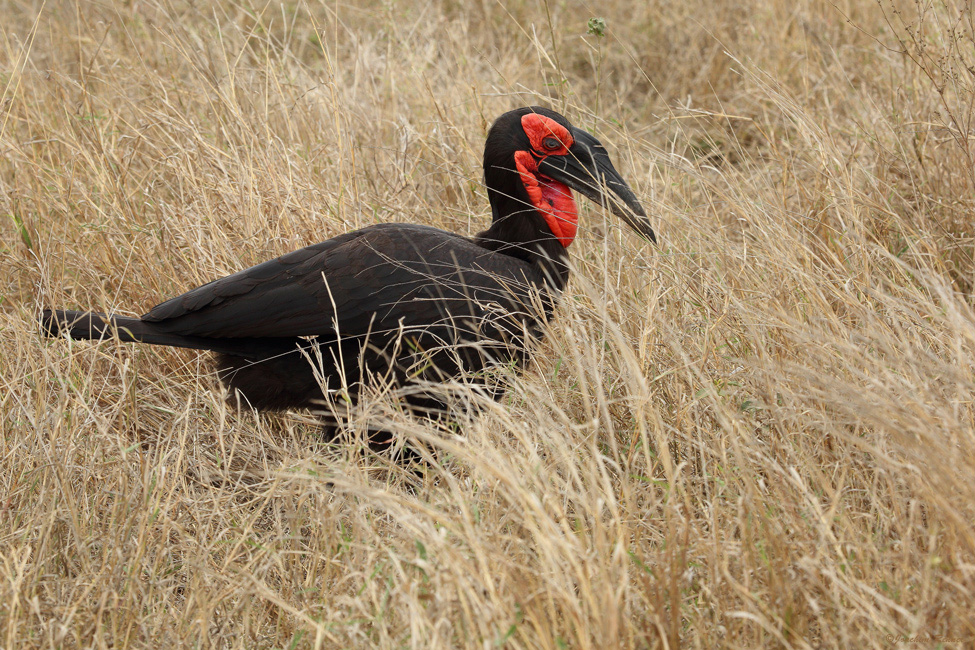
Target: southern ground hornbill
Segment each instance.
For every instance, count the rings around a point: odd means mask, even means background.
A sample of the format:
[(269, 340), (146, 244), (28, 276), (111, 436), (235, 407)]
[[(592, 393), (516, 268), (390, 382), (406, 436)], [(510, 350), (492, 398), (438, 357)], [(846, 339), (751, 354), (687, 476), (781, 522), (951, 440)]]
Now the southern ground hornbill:
[[(421, 225), (379, 224), (344, 234), (206, 284), (154, 307), (140, 318), (77, 311), (45, 310), (41, 318), (44, 333), (80, 339), (115, 337), (119, 340), (214, 351), (218, 376), (232, 394), (259, 410), (318, 408), (334, 403), (354, 404), (362, 387), (373, 380), (394, 387), (412, 413), (441, 413), (448, 401), (437, 386), (454, 378), (477, 386), (486, 369), (504, 364), (522, 365), (568, 280), (568, 248), (577, 230), (577, 210), (570, 188), (611, 209), (639, 233), (653, 241), (655, 236), (639, 202), (614, 168), (603, 146), (592, 135), (571, 126), (563, 116), (542, 107), (526, 107), (503, 114), (489, 130), (484, 155), (484, 178), (493, 215), (491, 227), (472, 238)], [(333, 418), (327, 428), (334, 435), (340, 422)]]

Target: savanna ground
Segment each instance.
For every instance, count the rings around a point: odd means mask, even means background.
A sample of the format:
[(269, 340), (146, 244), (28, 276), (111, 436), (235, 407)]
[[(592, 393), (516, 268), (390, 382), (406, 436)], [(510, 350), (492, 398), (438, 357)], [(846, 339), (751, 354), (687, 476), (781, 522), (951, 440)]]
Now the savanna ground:
[[(730, 0), (401, 2), (149, 2), (0, 2), (0, 406), (0, 647), (397, 648), (812, 648), (973, 647), (975, 643), (975, 259), (974, 48), (972, 6), (955, 2)], [(378, 390), (350, 423), (353, 433), (378, 420), (437, 448), (436, 461), (420, 476), (356, 449), (325, 446), (309, 413), (261, 416), (227, 407), (203, 353), (39, 338), (35, 315), (49, 305), (139, 314), (166, 297), (278, 254), (378, 221), (411, 221), (473, 234), (490, 220), (479, 165), (486, 128), (503, 110), (535, 103), (551, 106), (600, 137), (652, 216), (661, 245), (647, 246), (589, 203), (582, 206), (580, 236), (571, 249), (576, 270), (545, 344), (502, 402), (455, 433), (406, 419)]]

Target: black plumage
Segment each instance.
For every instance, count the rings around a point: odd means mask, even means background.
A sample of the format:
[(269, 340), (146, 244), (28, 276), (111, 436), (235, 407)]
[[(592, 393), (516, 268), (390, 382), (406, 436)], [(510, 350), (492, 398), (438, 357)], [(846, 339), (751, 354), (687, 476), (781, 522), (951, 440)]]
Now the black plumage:
[[(654, 238), (642, 209), (595, 138), (570, 126), (562, 115), (533, 106), (504, 114), (490, 129), (484, 155), (485, 182), (493, 213), (491, 226), (473, 239), (427, 226), (404, 224), (379, 224), (335, 237), (217, 280), (159, 304), (139, 319), (63, 310), (45, 311), (41, 316), (43, 331), (83, 339), (117, 336), (119, 340), (215, 351), (219, 379), (235, 394), (259, 410), (321, 407), (324, 388), (354, 402), (364, 384), (376, 380), (396, 386), (411, 409), (426, 414), (444, 407), (435, 386), (454, 377), (474, 381), (481, 371), (499, 364), (523, 364), (530, 350), (530, 343), (554, 309), (568, 276), (565, 227), (555, 218), (569, 222), (576, 216), (569, 186), (606, 205), (648, 238)], [(553, 137), (563, 146), (555, 152)]]

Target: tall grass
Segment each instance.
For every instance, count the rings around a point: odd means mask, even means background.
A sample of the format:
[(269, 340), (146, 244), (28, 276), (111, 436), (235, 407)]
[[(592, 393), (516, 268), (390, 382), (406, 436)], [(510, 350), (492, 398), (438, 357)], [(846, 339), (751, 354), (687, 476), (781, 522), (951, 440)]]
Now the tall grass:
[[(970, 4), (670, 0), (586, 3), (180, 3), (151, 0), (133, 3), (7, 2), (0, 5), (0, 382), (0, 647), (214, 647), (809, 648), (970, 647), (975, 640), (975, 312), (972, 19)], [(507, 397), (453, 431), (406, 419), (380, 391), (362, 403), (350, 423), (357, 444), (325, 446), (310, 414), (260, 415), (228, 407), (204, 355), (180, 350), (39, 338), (35, 314), (50, 305), (137, 314), (188, 288), (309, 243), (379, 221), (410, 221), (473, 234), (490, 220), (479, 165), (486, 128), (505, 109), (544, 103), (598, 134), (651, 213), (662, 244), (648, 248), (592, 205), (583, 207), (572, 280), (545, 341), (524, 375), (508, 377)], [(432, 465), (420, 476), (364, 451), (362, 433), (377, 421), (433, 448)], [(605, 17), (605, 36), (587, 32), (587, 20)]]

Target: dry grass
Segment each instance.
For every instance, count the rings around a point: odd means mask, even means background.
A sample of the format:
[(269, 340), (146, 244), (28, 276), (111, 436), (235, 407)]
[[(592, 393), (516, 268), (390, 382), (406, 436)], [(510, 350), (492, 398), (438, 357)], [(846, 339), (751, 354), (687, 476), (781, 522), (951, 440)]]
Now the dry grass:
[[(456, 648), (971, 647), (975, 640), (975, 310), (972, 17), (970, 4), (751, 0), (560, 3), (191, 3), (152, 0), (132, 3), (0, 2), (0, 350), (0, 647)], [(39, 339), (34, 316), (45, 305), (137, 313), (185, 289), (277, 254), (377, 221), (413, 221), (472, 234), (490, 218), (478, 168), (486, 127), (504, 109), (545, 102), (598, 133), (652, 214), (663, 244), (646, 248), (590, 205), (573, 251), (576, 272), (543, 349), (504, 401), (454, 435), (405, 420), (380, 396), (363, 406), (354, 426), (381, 419), (439, 447), (437, 463), (421, 479), (378, 458), (322, 445), (306, 413), (269, 418), (226, 408), (204, 356), (186, 351)], [(605, 38), (586, 34), (586, 19), (598, 14), (608, 21)]]

